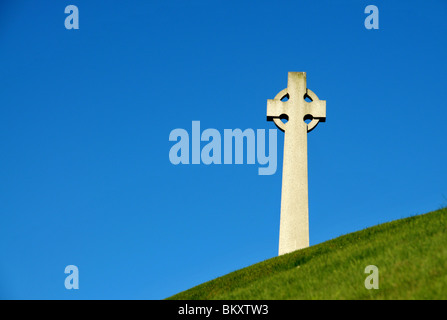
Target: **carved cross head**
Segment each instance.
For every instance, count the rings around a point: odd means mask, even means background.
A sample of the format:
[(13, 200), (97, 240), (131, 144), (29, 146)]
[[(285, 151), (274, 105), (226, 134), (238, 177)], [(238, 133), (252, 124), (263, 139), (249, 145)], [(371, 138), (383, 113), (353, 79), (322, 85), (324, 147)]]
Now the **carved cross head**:
[[(326, 101), (320, 100), (314, 92), (307, 88), (306, 73), (304, 72), (288, 72), (288, 86), (277, 94), (274, 99), (268, 99), (267, 104), (267, 120), (273, 121), (280, 130), (286, 131), (288, 126), (293, 123), (293, 124), (301, 126), (307, 126), (307, 132), (313, 130), (320, 121), (324, 122), (326, 118)], [(282, 123), (282, 119), (287, 119), (286, 123)], [(307, 120), (312, 120), (308, 123), (304, 122)], [(305, 100), (310, 100), (309, 102)]]

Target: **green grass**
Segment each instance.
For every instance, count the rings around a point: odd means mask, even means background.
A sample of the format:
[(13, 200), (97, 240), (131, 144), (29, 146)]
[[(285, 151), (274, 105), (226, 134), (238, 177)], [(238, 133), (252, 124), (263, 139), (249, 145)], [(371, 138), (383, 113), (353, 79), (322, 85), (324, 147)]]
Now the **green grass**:
[[(447, 299), (447, 207), (433, 212), (394, 221), (349, 234), (311, 247), (267, 260), (231, 273), (172, 296), (168, 299), (376, 299)], [(366, 290), (364, 283), (367, 276), (364, 272), (367, 265), (376, 265), (379, 270), (379, 289)]]

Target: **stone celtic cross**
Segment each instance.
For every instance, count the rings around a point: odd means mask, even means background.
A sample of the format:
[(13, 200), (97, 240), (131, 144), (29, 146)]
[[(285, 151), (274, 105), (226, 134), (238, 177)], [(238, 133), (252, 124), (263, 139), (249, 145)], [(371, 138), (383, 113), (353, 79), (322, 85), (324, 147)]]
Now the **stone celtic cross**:
[[(326, 101), (319, 99), (306, 85), (306, 72), (288, 72), (288, 87), (279, 92), (274, 99), (267, 99), (267, 120), (272, 120), (280, 130), (285, 131), (281, 203), (280, 233), (279, 246), (279, 256), (309, 246), (308, 190), (307, 143), (307, 133), (314, 129), (320, 121), (324, 122), (326, 117)], [(287, 123), (283, 123), (282, 119), (287, 119)], [(306, 120), (311, 120), (307, 124)]]

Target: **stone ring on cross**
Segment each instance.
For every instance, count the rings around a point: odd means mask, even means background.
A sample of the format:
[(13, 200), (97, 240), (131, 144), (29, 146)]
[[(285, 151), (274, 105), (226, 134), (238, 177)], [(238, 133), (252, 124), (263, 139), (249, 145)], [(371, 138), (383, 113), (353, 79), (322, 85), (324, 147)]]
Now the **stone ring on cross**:
[[(316, 118), (310, 114), (304, 115), (303, 121), (307, 120), (311, 120), (307, 125), (307, 132), (311, 131), (317, 126), (320, 121), (325, 122), (325, 117)], [(316, 101), (321, 101), (315, 93), (311, 89), (306, 88), (306, 93), (302, 99), (307, 103), (306, 98), (310, 99), (311, 102)], [(284, 115), (285, 117), (272, 118), (273, 121), (280, 130), (284, 132), (286, 125), (281, 119), (286, 118), (287, 120), (288, 116)], [(275, 97), (274, 100), (284, 101), (285, 98), (289, 99), (288, 87), (278, 93)]]

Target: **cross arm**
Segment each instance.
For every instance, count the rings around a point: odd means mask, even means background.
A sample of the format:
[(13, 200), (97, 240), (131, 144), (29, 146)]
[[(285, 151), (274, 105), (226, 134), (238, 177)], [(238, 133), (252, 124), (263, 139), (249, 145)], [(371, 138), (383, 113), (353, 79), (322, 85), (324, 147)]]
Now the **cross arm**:
[(278, 118), (283, 114), (287, 114), (287, 102), (284, 102), (280, 100), (274, 99), (268, 99), (267, 102), (267, 119), (271, 121), (271, 118)]
[(326, 118), (326, 101), (324, 100), (314, 100), (314, 101), (307, 103), (306, 102), (305, 115), (310, 115), (315, 119), (320, 119), (318, 120), (324, 122)]

